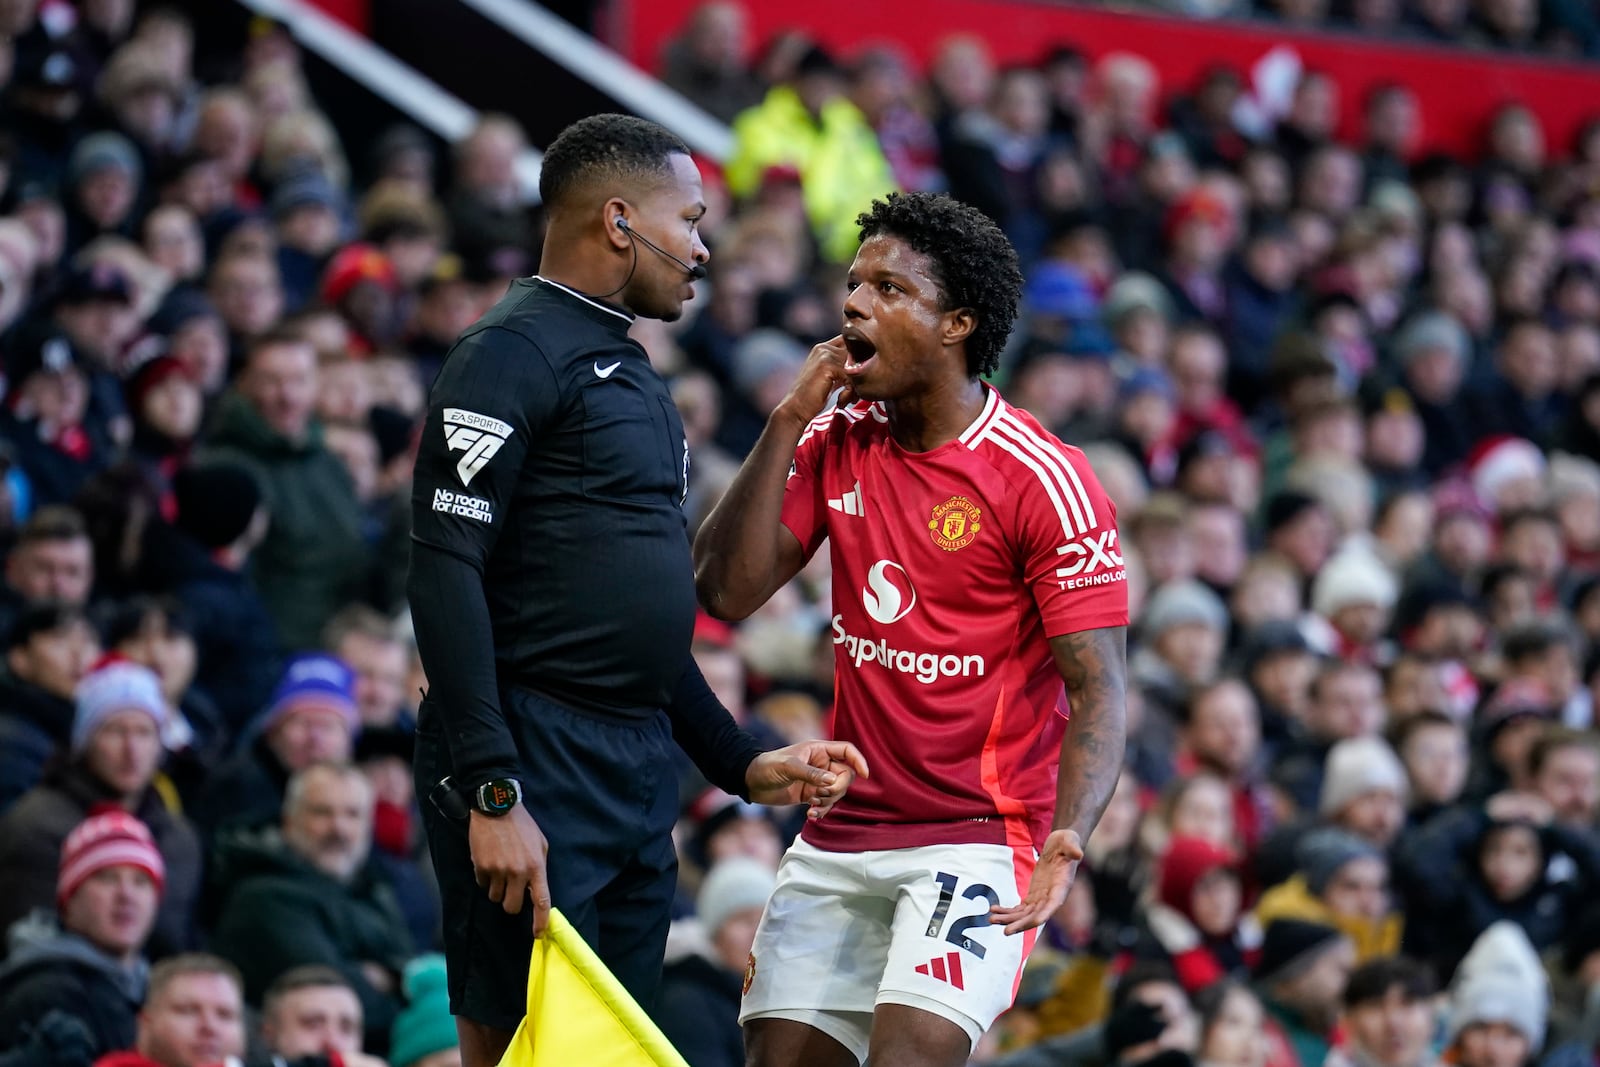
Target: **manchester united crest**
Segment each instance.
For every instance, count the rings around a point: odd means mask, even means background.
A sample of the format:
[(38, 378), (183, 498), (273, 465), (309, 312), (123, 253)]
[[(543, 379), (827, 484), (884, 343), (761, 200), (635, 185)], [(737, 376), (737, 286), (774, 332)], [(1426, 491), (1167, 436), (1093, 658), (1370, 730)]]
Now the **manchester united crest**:
[(742, 996), (748, 995), (752, 985), (756, 970), (756, 958), (752, 951), (748, 956), (745, 970), (743, 980)]
[(981, 509), (966, 496), (954, 496), (933, 508), (928, 526), (933, 542), (944, 550), (953, 552), (963, 548), (972, 542), (980, 531), (980, 521)]

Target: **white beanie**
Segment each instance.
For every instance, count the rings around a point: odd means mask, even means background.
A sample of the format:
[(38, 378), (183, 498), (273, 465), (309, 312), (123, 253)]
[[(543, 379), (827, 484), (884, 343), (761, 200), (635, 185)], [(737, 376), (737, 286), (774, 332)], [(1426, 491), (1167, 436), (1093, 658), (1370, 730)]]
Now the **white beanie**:
[(1317, 576), (1312, 593), (1312, 610), (1318, 615), (1328, 619), (1342, 608), (1360, 604), (1375, 604), (1384, 609), (1392, 608), (1398, 598), (1398, 582), (1386, 564), (1368, 548), (1348, 548), (1338, 553), (1325, 563)]
[(1198, 580), (1186, 579), (1165, 584), (1148, 600), (1142, 616), (1141, 631), (1147, 639), (1153, 641), (1169, 629), (1186, 624), (1201, 624), (1226, 632), (1229, 624), (1229, 615), (1227, 607), (1217, 594)]
[(1520, 925), (1501, 919), (1481, 933), (1457, 970), (1451, 1001), (1447, 1032), (1449, 1043), (1454, 1044), (1463, 1029), (1474, 1024), (1499, 1022), (1512, 1026), (1527, 1037), (1532, 1050), (1537, 1051), (1544, 1041), (1550, 1001), (1548, 978), (1536, 952)]
[(153, 719), (159, 732), (165, 737), (168, 730), (169, 713), (158, 676), (147, 667), (125, 660), (114, 660), (92, 671), (78, 685), (76, 691), (76, 709), (71, 734), (71, 752), (81, 753), (95, 732), (111, 714), (123, 711), (142, 711)]
[(1318, 812), (1325, 816), (1336, 815), (1359, 797), (1375, 791), (1387, 790), (1404, 799), (1407, 794), (1407, 776), (1402, 762), (1387, 743), (1377, 737), (1361, 737), (1338, 742), (1330, 750), (1326, 759)]
[(1544, 453), (1533, 443), (1523, 438), (1504, 437), (1484, 443), (1469, 460), (1469, 473), (1472, 486), (1480, 501), (1491, 510), (1498, 510), (1497, 500), (1501, 491), (1507, 484), (1520, 479), (1538, 480), (1545, 476), (1547, 464)]
[(701, 886), (697, 900), (697, 912), (707, 936), (714, 938), (726, 921), (739, 911), (765, 906), (775, 887), (775, 873), (766, 865), (749, 857), (731, 857), (714, 864)]

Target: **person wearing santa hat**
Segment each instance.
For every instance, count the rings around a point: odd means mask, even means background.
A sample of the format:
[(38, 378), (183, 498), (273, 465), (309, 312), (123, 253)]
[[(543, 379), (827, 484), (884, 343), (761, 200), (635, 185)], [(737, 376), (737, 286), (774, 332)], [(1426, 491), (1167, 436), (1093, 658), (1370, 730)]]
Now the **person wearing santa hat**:
[(137, 1011), (145, 998), (149, 966), (143, 952), (158, 911), (166, 875), (165, 864), (147, 826), (126, 811), (110, 810), (90, 816), (75, 828), (62, 845), (56, 883), (56, 915), (40, 910), (10, 928), (7, 960), (0, 968), (0, 1047), (11, 1047), (50, 1009), (60, 1009), (81, 1020), (92, 1036), (95, 1055), (129, 1047), (135, 1039)]

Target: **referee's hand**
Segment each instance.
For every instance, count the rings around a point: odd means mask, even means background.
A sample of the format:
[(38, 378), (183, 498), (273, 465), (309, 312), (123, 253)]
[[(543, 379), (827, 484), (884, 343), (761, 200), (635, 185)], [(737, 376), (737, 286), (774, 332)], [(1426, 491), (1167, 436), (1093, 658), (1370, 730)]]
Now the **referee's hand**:
[(542, 936), (548, 923), (551, 901), (546, 872), (547, 841), (526, 807), (517, 804), (509, 814), (497, 818), (474, 810), (470, 814), (469, 845), (477, 883), (487, 889), (491, 901), (502, 906), (508, 914), (520, 914), (526, 897), (532, 898), (534, 937)]
[(746, 784), (753, 802), (774, 806), (803, 803), (808, 805), (808, 819), (821, 819), (846, 792), (857, 776), (868, 777), (868, 767), (859, 750), (849, 742), (816, 740), (803, 742), (763, 753), (753, 760), (746, 772)]

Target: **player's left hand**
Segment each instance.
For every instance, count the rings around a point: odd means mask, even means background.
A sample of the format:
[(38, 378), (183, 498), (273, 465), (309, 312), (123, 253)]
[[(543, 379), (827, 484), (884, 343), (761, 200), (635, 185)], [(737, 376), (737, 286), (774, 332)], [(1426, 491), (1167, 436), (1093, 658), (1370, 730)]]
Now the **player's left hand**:
[(1070, 829), (1058, 829), (1048, 836), (1032, 876), (1027, 893), (1017, 905), (1008, 907), (997, 905), (990, 909), (990, 924), (1004, 924), (1005, 935), (1014, 935), (1043, 925), (1065, 902), (1084, 852), (1078, 833)]
[(868, 777), (869, 771), (865, 760), (857, 748), (849, 742), (816, 740), (803, 742), (763, 753), (753, 760), (746, 772), (746, 782), (752, 802), (775, 806), (803, 803), (809, 806), (807, 817), (814, 820), (822, 818), (847, 791), (857, 776)]

